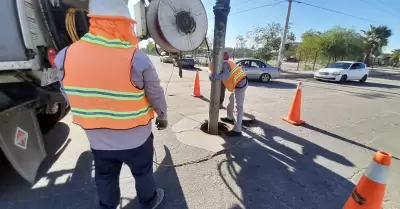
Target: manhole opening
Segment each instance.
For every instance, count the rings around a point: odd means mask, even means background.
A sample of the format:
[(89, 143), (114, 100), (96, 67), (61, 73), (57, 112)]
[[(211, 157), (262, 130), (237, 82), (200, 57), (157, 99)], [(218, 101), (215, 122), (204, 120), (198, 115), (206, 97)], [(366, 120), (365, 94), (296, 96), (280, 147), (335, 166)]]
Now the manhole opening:
[[(226, 134), (229, 130), (229, 128), (227, 124), (220, 122), (218, 122), (218, 135), (220, 135), (221, 136)], [(205, 122), (201, 124), (200, 129), (202, 131), (208, 134), (209, 134), (208, 129), (208, 120), (205, 121)]]

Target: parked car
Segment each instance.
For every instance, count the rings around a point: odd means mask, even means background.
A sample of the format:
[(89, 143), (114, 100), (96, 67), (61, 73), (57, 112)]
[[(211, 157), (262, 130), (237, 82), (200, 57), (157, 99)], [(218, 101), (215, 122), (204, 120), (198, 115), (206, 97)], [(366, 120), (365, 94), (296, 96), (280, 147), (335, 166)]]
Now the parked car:
[(161, 52), (160, 61), (160, 62), (167, 63), (172, 63), (173, 59), (165, 52)]
[(184, 55), (182, 59), (179, 59), (177, 62), (174, 58), (173, 63), (174, 66), (178, 66), (178, 65), (182, 67), (183, 68), (194, 68), (195, 64), (195, 59), (190, 55)]
[(287, 62), (291, 62), (296, 63), (300, 61), (296, 58), (294, 57), (288, 57), (290, 58), (285, 58), (284, 61)]
[(349, 80), (356, 80), (360, 82), (360, 83), (364, 83), (367, 79), (369, 75), (369, 71), (367, 67), (364, 63), (351, 61), (337, 61), (339, 62), (332, 63), (314, 73), (314, 78), (318, 80), (320, 80), (335, 81), (343, 83)]
[(243, 58), (245, 59), (240, 59), (235, 61), (235, 63), (241, 66), (242, 68), (246, 73), (249, 80), (258, 80), (262, 82), (268, 82), (272, 79), (274, 79), (279, 78), (280, 74), (280, 69), (276, 67), (274, 67), (267, 63), (261, 60), (252, 58)]

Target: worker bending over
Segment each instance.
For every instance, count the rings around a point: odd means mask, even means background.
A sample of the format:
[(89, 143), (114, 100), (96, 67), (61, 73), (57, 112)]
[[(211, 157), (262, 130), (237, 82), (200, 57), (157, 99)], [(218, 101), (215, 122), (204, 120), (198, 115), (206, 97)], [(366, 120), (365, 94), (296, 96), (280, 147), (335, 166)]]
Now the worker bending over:
[[(244, 112), (243, 106), (245, 97), (245, 92), (247, 88), (248, 84), (248, 80), (246, 74), (240, 66), (229, 60), (229, 54), (225, 51), (223, 56), (224, 60), (222, 72), (214, 78), (211, 79), (218, 80), (222, 80), (225, 87), (231, 94), (229, 98), (229, 103), (227, 107), (227, 117), (221, 118), (221, 121), (232, 124), (234, 124), (234, 128), (225, 135), (230, 136), (242, 136), (242, 123)], [(236, 109), (237, 111), (236, 120), (234, 120), (234, 109), (235, 97), (236, 99)], [(210, 68), (211, 72), (213, 70)]]
[(119, 177), (122, 164), (126, 162), (135, 180), (135, 185), (138, 199), (144, 208), (155, 208), (163, 201), (164, 191), (156, 187), (153, 175), (153, 138), (151, 122), (154, 116), (154, 110), (157, 114), (156, 125), (159, 130), (167, 128), (167, 107), (163, 90), (157, 73), (147, 55), (136, 48), (137, 39), (133, 32), (133, 26), (135, 22), (131, 17), (126, 4), (121, 0), (90, 0), (89, 7), (90, 29), (81, 39), (59, 53), (56, 58), (56, 66), (64, 68), (64, 76), (62, 82), (70, 104), (74, 122), (84, 129), (90, 143), (95, 165), (95, 178), (99, 200), (100, 209), (115, 209), (119, 205), (120, 199)]

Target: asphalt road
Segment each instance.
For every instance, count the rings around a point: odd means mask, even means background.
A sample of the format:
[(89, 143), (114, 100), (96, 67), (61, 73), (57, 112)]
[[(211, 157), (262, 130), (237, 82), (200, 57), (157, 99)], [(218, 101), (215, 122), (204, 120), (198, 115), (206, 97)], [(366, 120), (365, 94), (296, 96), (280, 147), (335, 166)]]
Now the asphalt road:
[[(251, 82), (246, 94), (245, 112), (254, 115), (257, 120), (255, 126), (245, 130), (252, 138), (230, 152), (203, 163), (176, 168), (166, 168), (154, 166), (156, 182), (166, 190), (166, 199), (162, 208), (177, 209), (238, 209), (243, 208), (256, 209), (279, 208), (318, 209), (337, 209), (342, 207), (367, 166), (376, 150), (389, 151), (396, 157), (393, 161), (388, 182), (388, 190), (384, 203), (384, 209), (400, 208), (400, 145), (398, 138), (400, 133), (400, 80), (369, 79), (366, 84), (350, 83), (343, 85), (304, 79), (302, 111), (302, 119), (306, 121), (305, 125), (297, 127), (283, 122), (280, 117), (286, 115), (298, 81), (279, 79), (266, 84)], [(12, 209), (95, 208), (96, 198), (92, 157), (86, 137), (83, 131), (71, 122), (71, 116), (67, 116), (55, 129), (45, 136), (46, 146), (49, 155), (41, 167), (36, 183), (32, 186), (26, 183), (12, 170), (2, 171), (0, 182), (0, 205), (2, 209)], [(157, 57), (151, 57), (158, 72), (167, 96), (169, 108), (169, 122), (171, 126), (183, 118), (191, 115), (207, 113), (210, 88), (210, 83), (205, 69), (200, 69), (202, 99), (192, 97), (195, 70), (183, 70), (183, 78), (178, 78), (178, 70), (170, 64), (160, 63)], [(184, 145), (177, 141), (174, 133), (170, 129), (163, 131), (154, 131), (157, 162), (165, 164), (181, 163), (203, 157), (211, 153), (201, 149)], [(125, 166), (121, 173), (121, 208), (138, 208), (135, 199), (134, 182)]]

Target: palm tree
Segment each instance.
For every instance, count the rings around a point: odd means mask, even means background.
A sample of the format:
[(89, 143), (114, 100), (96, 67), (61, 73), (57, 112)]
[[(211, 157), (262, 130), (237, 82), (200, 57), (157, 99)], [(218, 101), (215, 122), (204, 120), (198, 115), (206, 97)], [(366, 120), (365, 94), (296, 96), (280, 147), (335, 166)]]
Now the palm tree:
[(375, 26), (370, 25), (370, 29), (367, 31), (361, 31), (364, 33), (364, 37), (365, 51), (364, 63), (368, 63), (370, 55), (377, 51), (380, 51), (383, 47), (388, 45), (388, 38), (392, 35), (392, 31), (386, 26), (385, 25)]
[(396, 49), (392, 51), (391, 58), (390, 58), (393, 63), (396, 63), (396, 65), (399, 63), (400, 59), (400, 49)]

